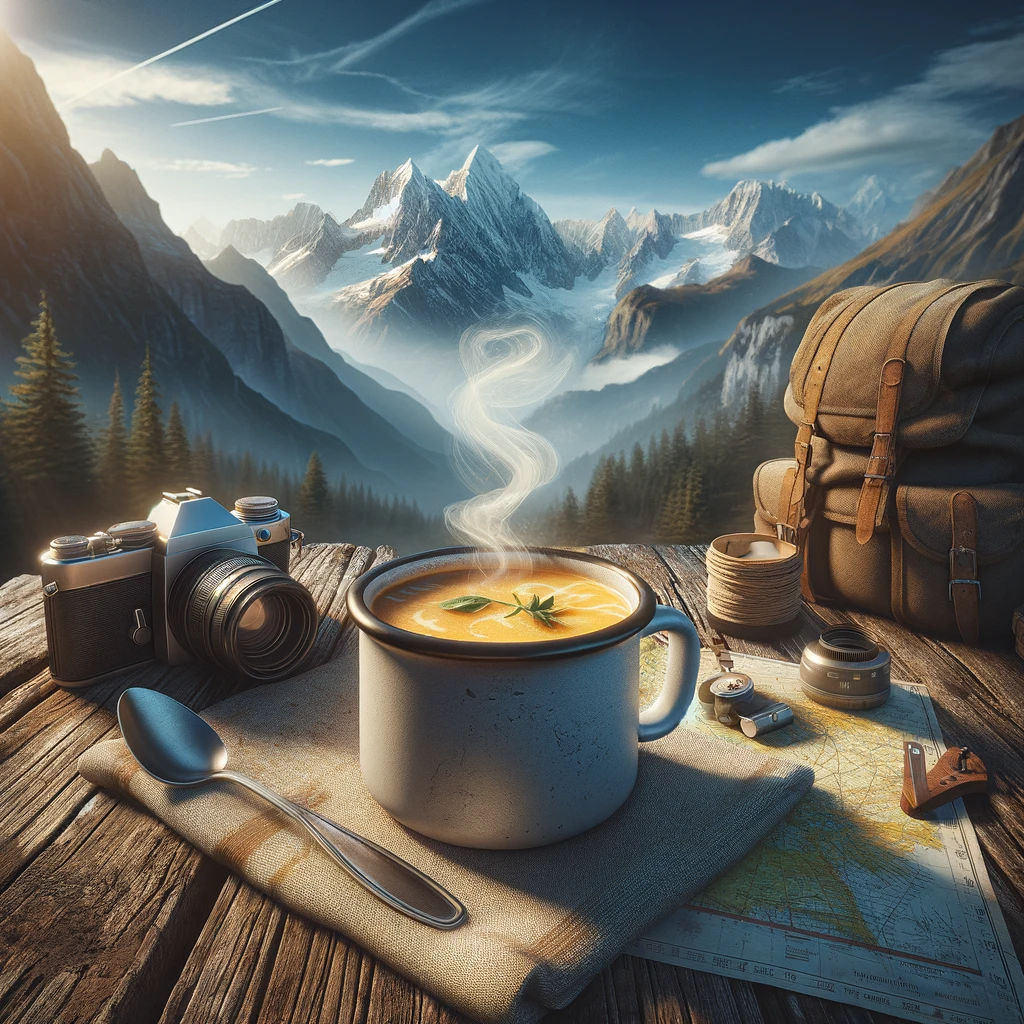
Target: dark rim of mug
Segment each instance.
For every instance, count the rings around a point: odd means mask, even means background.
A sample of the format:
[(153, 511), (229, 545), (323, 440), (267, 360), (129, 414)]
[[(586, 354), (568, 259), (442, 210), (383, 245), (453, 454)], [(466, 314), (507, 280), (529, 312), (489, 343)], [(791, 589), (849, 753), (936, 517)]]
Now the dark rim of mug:
[(406, 651), (447, 658), (498, 660), (533, 660), (557, 658), (603, 649), (624, 641), (646, 627), (654, 617), (657, 599), (650, 586), (628, 569), (600, 557), (577, 551), (529, 547), (530, 553), (600, 565), (619, 574), (637, 590), (638, 606), (627, 616), (615, 624), (592, 632), (553, 640), (505, 643), (452, 640), (429, 636), (402, 629), (385, 622), (373, 613), (364, 599), (364, 591), (375, 580), (400, 567), (438, 557), (472, 553), (472, 547), (450, 547), (426, 551), (388, 561), (360, 576), (348, 590), (347, 603), (350, 616), (362, 631), (379, 642)]

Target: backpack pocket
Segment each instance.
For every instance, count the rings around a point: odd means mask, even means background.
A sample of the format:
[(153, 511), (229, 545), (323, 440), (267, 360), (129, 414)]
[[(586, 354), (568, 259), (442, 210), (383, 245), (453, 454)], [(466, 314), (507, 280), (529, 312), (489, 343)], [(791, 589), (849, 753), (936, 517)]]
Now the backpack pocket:
[[(891, 530), (892, 558), (891, 596), (893, 617), (911, 629), (972, 640), (970, 619), (976, 617), (978, 639), (1006, 638), (1014, 609), (1024, 601), (1024, 485), (1009, 484), (998, 486), (960, 488), (902, 485), (897, 488), (896, 502), (898, 529)], [(976, 537), (972, 544), (956, 543), (953, 499), (956, 494), (969, 496)]]

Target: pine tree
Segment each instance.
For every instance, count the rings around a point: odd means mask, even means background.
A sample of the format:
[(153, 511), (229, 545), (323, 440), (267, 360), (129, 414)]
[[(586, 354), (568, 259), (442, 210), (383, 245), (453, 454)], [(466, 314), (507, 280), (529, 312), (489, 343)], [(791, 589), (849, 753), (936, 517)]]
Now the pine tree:
[(172, 487), (177, 490), (192, 485), (191, 480), (192, 461), (190, 444), (177, 402), (172, 402), (168, 417), (165, 444), (165, 468)]
[(682, 512), (679, 530), (680, 539), (678, 543), (695, 543), (704, 538), (708, 508), (708, 497), (705, 471), (700, 463), (693, 463), (687, 476), (682, 506)]
[(583, 525), (580, 503), (572, 487), (570, 487), (566, 494), (562, 505), (558, 523), (558, 529), (562, 543), (574, 546), (580, 544)]
[(19, 500), (19, 514), (32, 524), (32, 534), (64, 529), (82, 529), (81, 517), (92, 512), (92, 450), (82, 411), (70, 354), (60, 350), (45, 293), (40, 296), (40, 311), (30, 335), (22, 342), (26, 353), (17, 359), (20, 368), (14, 372), (23, 382), (8, 386), (14, 400), (7, 407), (4, 418), (4, 444), (8, 471)]
[(194, 486), (202, 490), (204, 494), (210, 494), (216, 482), (216, 454), (211, 435), (208, 433), (195, 440), (191, 456), (191, 470), (193, 482), (190, 486)]
[(103, 496), (103, 512), (116, 518), (131, 503), (126, 491), (126, 465), (127, 435), (123, 397), (118, 373), (116, 371), (108, 412), (108, 424), (103, 433), (98, 462), (99, 478)]
[(296, 500), (297, 528), (302, 530), (310, 540), (327, 540), (331, 525), (332, 501), (326, 475), (318, 452), (312, 451), (303, 482)]
[(684, 513), (686, 482), (684, 478), (678, 478), (668, 493), (659, 510), (653, 531), (655, 541), (659, 543), (680, 543), (685, 535), (686, 525), (684, 521)]
[(614, 460), (602, 456), (595, 469), (585, 498), (583, 520), (583, 532), (587, 543), (606, 543), (611, 541), (611, 525), (609, 517), (609, 492)]
[(166, 466), (164, 462), (164, 441), (161, 411), (158, 404), (159, 390), (153, 369), (150, 351), (148, 345), (142, 371), (138, 382), (127, 449), (127, 472), (132, 503), (138, 515), (152, 506), (166, 487)]

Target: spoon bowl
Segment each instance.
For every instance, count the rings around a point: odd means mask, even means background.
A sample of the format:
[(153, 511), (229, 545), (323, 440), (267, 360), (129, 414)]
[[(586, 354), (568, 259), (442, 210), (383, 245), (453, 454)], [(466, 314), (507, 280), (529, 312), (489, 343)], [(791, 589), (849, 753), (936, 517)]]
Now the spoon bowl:
[(193, 785), (206, 780), (211, 774), (225, 769), (228, 761), (228, 751), (216, 731), (198, 715), (179, 702), (156, 690), (133, 687), (124, 691), (117, 704), (118, 721), (127, 746), (144, 770), (158, 780), (171, 785)]
[(148, 688), (130, 687), (118, 699), (117, 716), (126, 745), (141, 767), (152, 777), (170, 786), (189, 787), (217, 779), (232, 781), (256, 793), (303, 826), (322, 849), (378, 898), (415, 920), (439, 929), (454, 929), (467, 918), (465, 907), (434, 880), (386, 849), (336, 823), (285, 798), (251, 778), (227, 769), (228, 751), (216, 731), (194, 712), (165, 694)]

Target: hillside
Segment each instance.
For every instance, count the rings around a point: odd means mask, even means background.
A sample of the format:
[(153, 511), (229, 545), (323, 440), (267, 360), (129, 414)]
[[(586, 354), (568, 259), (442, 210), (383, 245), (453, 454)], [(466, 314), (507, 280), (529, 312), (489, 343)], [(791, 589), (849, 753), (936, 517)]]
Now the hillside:
[(704, 284), (689, 284), (668, 288), (646, 285), (633, 289), (618, 302), (608, 319), (603, 346), (595, 361), (622, 356), (664, 345), (673, 345), (686, 348), (728, 337), (740, 317), (777, 296), (789, 291), (819, 272), (816, 268), (806, 267), (795, 269), (768, 262), (755, 255), (748, 255), (723, 274)]
[(4, 32), (0, 36), (0, 251), (0, 387), (10, 382), (42, 290), (46, 290), (62, 348), (73, 353), (85, 408), (95, 422), (104, 417), (116, 371), (125, 383), (136, 380), (148, 346), (166, 406), (176, 399), (190, 433), (210, 431), (219, 447), (229, 452), (249, 450), (294, 472), (303, 468), (312, 449), (318, 449), (331, 474), (359, 473), (384, 487), (389, 480), (366, 469), (340, 439), (295, 420), (238, 378), (223, 354), (203, 335), (149, 272), (134, 236), (120, 221), (81, 156), (70, 145), (67, 132), (33, 66)]
[(830, 269), (743, 318), (730, 337), (722, 397), (725, 404), (739, 400), (756, 383), (768, 394), (779, 366), (787, 366), (815, 309), (826, 297), (844, 288), (860, 285), (943, 278), (966, 280), (997, 278), (1024, 285), (1024, 116), (998, 128), (970, 160), (950, 173), (912, 217), (847, 262)]
[(330, 347), (314, 321), (298, 312), (284, 290), (267, 270), (255, 260), (242, 255), (229, 244), (213, 258), (205, 261), (204, 265), (213, 275), (230, 284), (241, 285), (264, 304), (273, 315), (287, 338), (293, 345), (330, 367), (341, 381), (349, 388), (371, 409), (385, 418), (406, 436), (434, 453), (443, 454), (448, 450), (449, 435), (420, 403), (405, 393), (387, 388), (345, 360), (342, 355)]
[[(138, 241), (147, 269), (203, 334), (223, 352), (240, 378), (297, 420), (326, 431), (342, 440), (360, 462), (346, 471), (347, 478), (383, 486), (382, 473), (389, 489), (422, 499), (432, 506), (443, 505), (458, 488), (443, 459), (411, 441), (343, 384), (327, 364), (290, 343), (267, 307), (242, 285), (229, 284), (210, 272), (180, 237), (171, 232), (161, 217), (159, 206), (148, 195), (134, 170), (106, 149), (100, 161), (89, 166), (113, 208)], [(369, 475), (364, 467), (371, 467), (378, 472)]]

